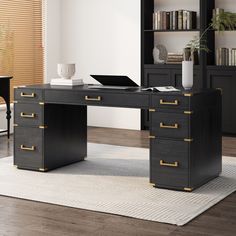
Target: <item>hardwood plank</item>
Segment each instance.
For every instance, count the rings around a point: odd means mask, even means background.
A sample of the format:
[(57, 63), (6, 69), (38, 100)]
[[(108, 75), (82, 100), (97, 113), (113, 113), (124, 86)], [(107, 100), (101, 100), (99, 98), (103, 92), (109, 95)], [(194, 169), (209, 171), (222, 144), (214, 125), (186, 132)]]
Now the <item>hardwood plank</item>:
[[(42, 203), (0, 196), (0, 235), (12, 236), (19, 235), (27, 236), (56, 235), (89, 235), (115, 236), (128, 235), (165, 236), (163, 235), (192, 236), (219, 236), (223, 235), (228, 236), (234, 235), (236, 231), (236, 192), (201, 215), (185, 226), (181, 227), (136, 219), (114, 215), (101, 213)], [(89, 142), (103, 143), (116, 145), (136, 147), (149, 147), (148, 131), (138, 131), (92, 127), (88, 129), (88, 138)], [(10, 141), (4, 136), (0, 138), (0, 158), (13, 155), (13, 141), (11, 136)], [(236, 156), (236, 138), (232, 137), (223, 137), (223, 155)]]

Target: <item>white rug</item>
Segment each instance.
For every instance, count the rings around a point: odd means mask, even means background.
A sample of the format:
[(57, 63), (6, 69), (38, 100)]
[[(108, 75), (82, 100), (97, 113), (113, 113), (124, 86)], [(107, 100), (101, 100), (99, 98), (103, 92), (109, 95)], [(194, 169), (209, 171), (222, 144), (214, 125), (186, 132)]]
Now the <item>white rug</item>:
[(72, 207), (115, 214), (142, 219), (179, 225), (180, 226), (185, 224), (232, 193), (236, 190), (236, 158), (223, 157), (223, 172), (221, 176), (191, 193), (182, 192), (153, 188), (149, 183), (149, 163), (148, 159), (149, 153), (148, 149), (124, 147), (108, 145), (94, 144), (89, 144), (88, 149), (89, 153), (86, 161), (78, 163), (46, 173), (19, 170), (12, 166), (12, 157), (0, 159), (0, 195), (9, 196)]

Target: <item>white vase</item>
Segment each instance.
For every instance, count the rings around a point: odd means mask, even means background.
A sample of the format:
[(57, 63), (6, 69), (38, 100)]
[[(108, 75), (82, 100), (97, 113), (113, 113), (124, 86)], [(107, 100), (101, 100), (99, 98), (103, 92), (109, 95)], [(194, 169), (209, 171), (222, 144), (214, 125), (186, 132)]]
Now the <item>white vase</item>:
[(182, 85), (184, 88), (184, 89), (188, 90), (192, 88), (193, 86), (193, 61), (183, 61), (182, 64)]
[(58, 64), (57, 67), (57, 71), (59, 76), (63, 79), (71, 79), (71, 78), (75, 73), (75, 64)]

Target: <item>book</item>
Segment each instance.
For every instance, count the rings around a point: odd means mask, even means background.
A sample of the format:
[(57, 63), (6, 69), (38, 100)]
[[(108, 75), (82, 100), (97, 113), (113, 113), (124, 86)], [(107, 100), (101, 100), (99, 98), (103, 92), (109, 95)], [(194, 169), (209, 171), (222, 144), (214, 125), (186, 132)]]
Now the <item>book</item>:
[(55, 78), (51, 80), (50, 84), (53, 85), (71, 86), (83, 85), (84, 84), (82, 79), (80, 79), (74, 78), (70, 79)]
[(179, 91), (181, 90), (174, 88), (176, 87), (170, 86), (164, 86), (162, 87), (153, 87), (143, 88), (142, 91), (146, 91), (161, 92), (170, 92), (175, 91)]
[(170, 14), (170, 30), (173, 30), (173, 11), (171, 11)]
[(189, 11), (184, 10), (183, 13), (183, 29), (186, 30), (187, 30), (188, 17)]
[(169, 30), (170, 28), (170, 12), (166, 12), (166, 30)]
[(162, 19), (161, 24), (162, 22), (161, 28), (162, 30), (166, 30), (167, 26), (166, 25), (166, 12), (164, 11), (161, 12)]
[(182, 30), (183, 28), (183, 10), (178, 10), (178, 30)]
[(173, 28), (171, 29), (176, 30), (178, 29), (178, 11), (174, 11), (172, 12), (173, 14), (173, 26), (172, 24)]
[(162, 26), (161, 13), (161, 11), (157, 11), (157, 30), (161, 30)]

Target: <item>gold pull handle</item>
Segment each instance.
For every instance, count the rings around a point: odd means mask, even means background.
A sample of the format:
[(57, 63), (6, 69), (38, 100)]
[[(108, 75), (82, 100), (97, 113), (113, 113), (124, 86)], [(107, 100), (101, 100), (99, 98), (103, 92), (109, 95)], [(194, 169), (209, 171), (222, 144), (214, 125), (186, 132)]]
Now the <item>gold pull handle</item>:
[(35, 151), (35, 146), (30, 147), (26, 147), (23, 145), (21, 145), (21, 150), (28, 151)]
[(179, 127), (179, 125), (178, 124), (170, 125), (165, 125), (164, 123), (160, 123), (160, 128), (173, 129), (178, 129)]
[(23, 112), (21, 112), (20, 116), (24, 118), (35, 118), (35, 114), (34, 113), (28, 114), (27, 114)]
[(172, 101), (174, 102), (169, 102), (165, 101), (162, 99), (160, 99), (160, 104), (163, 105), (173, 105), (177, 106), (179, 103), (179, 101), (178, 100)]
[(21, 97), (30, 98), (34, 98), (35, 97), (35, 93), (27, 94), (26, 94), (22, 92), (21, 93)]
[(88, 101), (101, 101), (102, 99), (102, 97), (101, 96), (95, 97), (97, 98), (92, 98), (88, 96), (85, 96), (85, 100)]
[(160, 166), (174, 167), (175, 167), (175, 168), (179, 166), (179, 163), (177, 162), (171, 163), (167, 163), (162, 160), (160, 160)]

